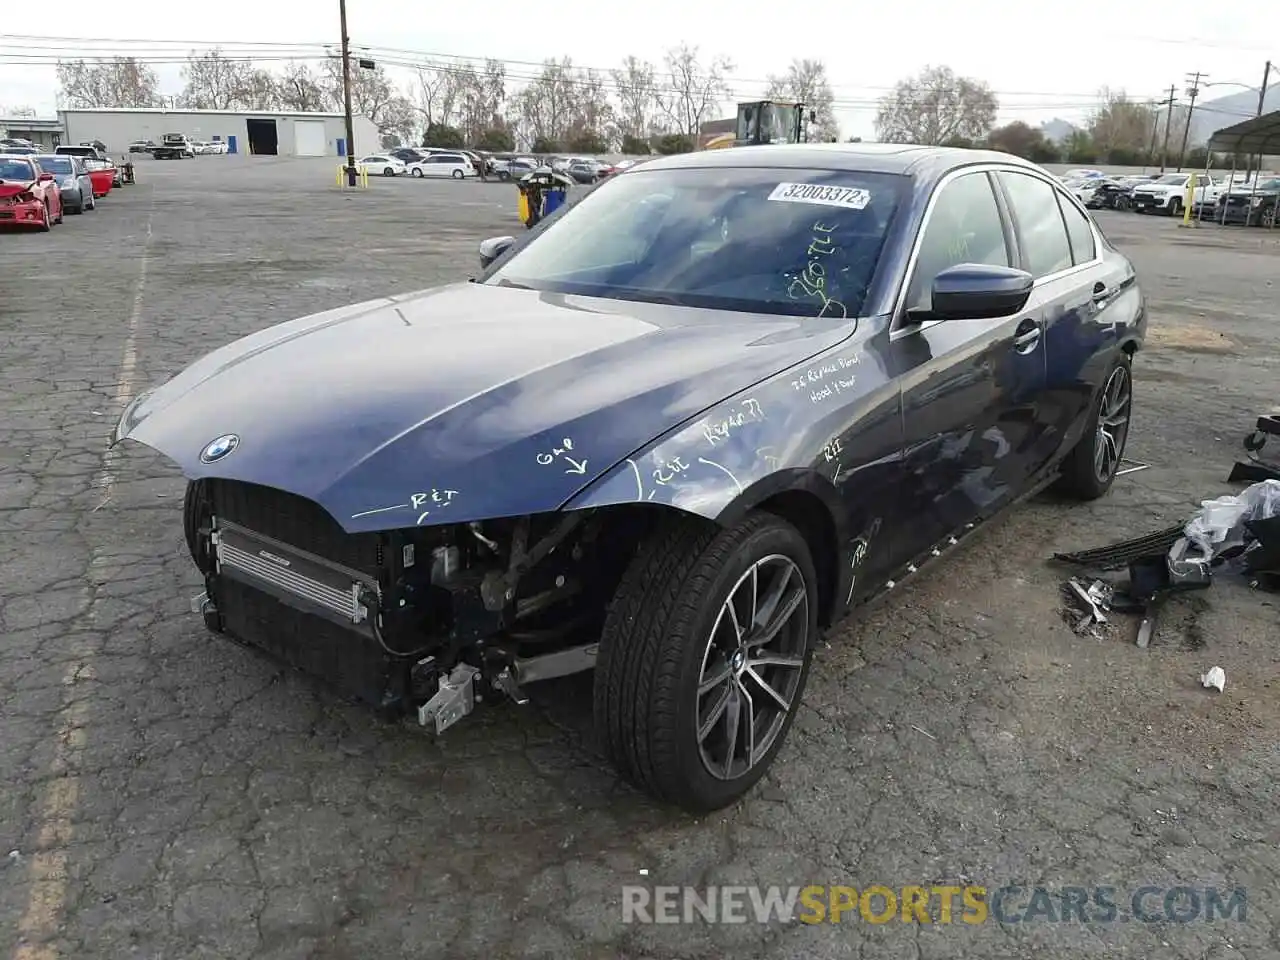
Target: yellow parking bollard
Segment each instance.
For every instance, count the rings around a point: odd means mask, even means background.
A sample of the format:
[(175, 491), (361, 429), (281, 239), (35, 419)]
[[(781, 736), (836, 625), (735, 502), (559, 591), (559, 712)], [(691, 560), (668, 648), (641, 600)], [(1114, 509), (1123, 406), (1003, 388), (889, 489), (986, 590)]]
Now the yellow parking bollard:
[(1184, 205), (1182, 226), (1190, 226), (1192, 210), (1194, 203), (1196, 180), (1196, 174), (1192, 173), (1189, 177), (1186, 190)]

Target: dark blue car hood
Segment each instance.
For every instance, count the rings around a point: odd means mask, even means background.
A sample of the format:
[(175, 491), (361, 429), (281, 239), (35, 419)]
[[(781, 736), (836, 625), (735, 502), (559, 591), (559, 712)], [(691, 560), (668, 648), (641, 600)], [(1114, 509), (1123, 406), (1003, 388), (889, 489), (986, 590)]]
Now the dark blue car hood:
[[(461, 284), (400, 297), (372, 301), (276, 325), (212, 352), (159, 388), (143, 395), (123, 414), (114, 439), (132, 438), (173, 458), (189, 478), (222, 477), (271, 486), (315, 500), (351, 532), (553, 511), (629, 453), (724, 398), (824, 349), (850, 333), (847, 324), (578, 297), (477, 284)], [(201, 453), (212, 440), (233, 433), (239, 441), (231, 453), (214, 463), (202, 463)]]

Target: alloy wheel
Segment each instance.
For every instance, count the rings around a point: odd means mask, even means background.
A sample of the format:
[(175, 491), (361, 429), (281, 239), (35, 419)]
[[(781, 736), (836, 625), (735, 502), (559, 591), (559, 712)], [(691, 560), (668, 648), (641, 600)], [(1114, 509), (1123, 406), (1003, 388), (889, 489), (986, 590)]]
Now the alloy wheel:
[(809, 638), (808, 586), (798, 565), (785, 555), (773, 554), (756, 561), (738, 580), (722, 604), (707, 642), (698, 683), (696, 717), (698, 746), (703, 765), (714, 778), (733, 781), (751, 771), (769, 752), (796, 704)]
[(1131, 395), (1130, 382), (1127, 367), (1119, 366), (1113, 371), (1104, 388), (1098, 417), (1094, 456), (1094, 467), (1098, 480), (1105, 482), (1111, 478), (1118, 468), (1124, 449), (1129, 424)]

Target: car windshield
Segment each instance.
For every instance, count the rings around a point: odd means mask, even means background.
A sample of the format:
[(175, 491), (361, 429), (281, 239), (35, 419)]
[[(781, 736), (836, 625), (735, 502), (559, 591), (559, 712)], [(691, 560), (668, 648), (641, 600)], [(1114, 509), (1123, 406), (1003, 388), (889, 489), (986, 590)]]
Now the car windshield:
[(568, 209), (486, 281), (555, 292), (747, 312), (804, 316), (856, 316), (860, 313), (906, 181), (900, 175), (846, 171), (749, 168), (644, 170), (607, 184)]
[(0, 180), (28, 182), (36, 179), (34, 169), (31, 164), (22, 160), (0, 160)]
[(62, 175), (70, 175), (74, 173), (74, 165), (72, 160), (65, 156), (58, 157), (52, 156), (38, 157), (41, 168), (47, 172)]
[(1188, 179), (1187, 175), (1174, 174), (1161, 177), (1154, 182), (1158, 184), (1177, 185), (1185, 185)]

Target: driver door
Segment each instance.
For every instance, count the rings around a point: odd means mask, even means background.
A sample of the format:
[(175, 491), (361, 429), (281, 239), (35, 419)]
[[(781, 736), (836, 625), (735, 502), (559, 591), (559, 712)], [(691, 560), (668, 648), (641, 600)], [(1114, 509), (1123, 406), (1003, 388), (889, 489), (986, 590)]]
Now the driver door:
[(894, 552), (898, 563), (908, 562), (1017, 495), (1028, 479), (1041, 421), (1037, 408), (1046, 385), (1046, 363), (1042, 340), (1043, 320), (1034, 292), (1024, 309), (1009, 317), (913, 322), (906, 310), (929, 307), (933, 278), (943, 269), (963, 263), (1016, 267), (1020, 261), (1011, 221), (990, 171), (976, 170), (945, 179), (937, 189), (923, 224), (917, 256), (890, 338), (890, 356), (901, 390), (904, 433), (904, 472), (899, 504), (901, 536), (895, 537)]

